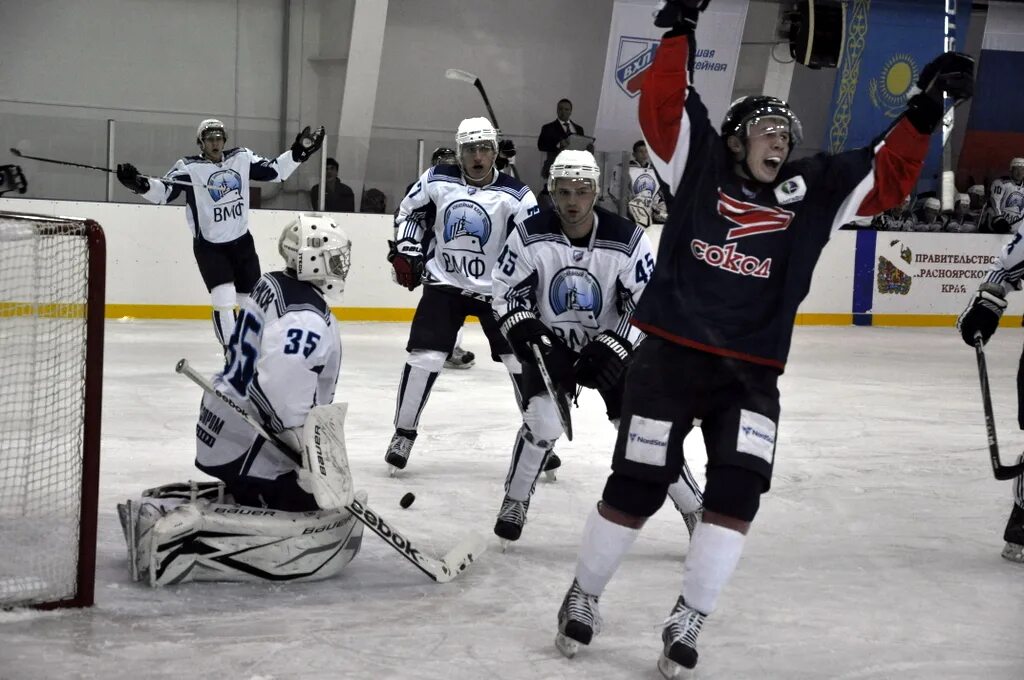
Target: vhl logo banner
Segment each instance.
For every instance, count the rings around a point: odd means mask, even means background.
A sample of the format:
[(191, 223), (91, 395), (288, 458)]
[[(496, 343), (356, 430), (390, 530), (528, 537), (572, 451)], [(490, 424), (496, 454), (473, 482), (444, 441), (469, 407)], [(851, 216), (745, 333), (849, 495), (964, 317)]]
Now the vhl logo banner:
[(615, 81), (619, 88), (630, 98), (636, 98), (639, 94), (643, 75), (653, 62), (654, 54), (660, 41), (656, 39), (630, 36), (621, 36), (619, 40), (618, 53), (616, 58), (615, 75)]

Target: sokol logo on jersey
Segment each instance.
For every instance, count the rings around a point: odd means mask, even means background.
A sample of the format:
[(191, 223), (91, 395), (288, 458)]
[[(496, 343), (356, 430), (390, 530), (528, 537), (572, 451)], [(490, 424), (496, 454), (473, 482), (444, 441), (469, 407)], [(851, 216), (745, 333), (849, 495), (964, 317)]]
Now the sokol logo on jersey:
[(738, 252), (734, 243), (729, 243), (724, 246), (711, 245), (704, 241), (693, 239), (691, 243), (691, 251), (696, 258), (712, 266), (728, 272), (745, 276), (752, 276), (760, 278), (769, 278), (771, 271), (771, 257), (762, 260), (754, 256)]
[(736, 199), (726, 194), (719, 188), (718, 212), (726, 219), (739, 226), (730, 229), (726, 236), (726, 240), (736, 239), (756, 235), (786, 230), (794, 217), (793, 212), (779, 208), (765, 206)]

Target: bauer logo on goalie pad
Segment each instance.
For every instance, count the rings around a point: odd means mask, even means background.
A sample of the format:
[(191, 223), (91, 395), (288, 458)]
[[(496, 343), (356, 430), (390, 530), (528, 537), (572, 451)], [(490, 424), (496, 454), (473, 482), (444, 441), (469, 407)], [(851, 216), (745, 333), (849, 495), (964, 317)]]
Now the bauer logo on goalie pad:
[(660, 467), (665, 467), (669, 435), (671, 428), (671, 422), (647, 418), (633, 414), (630, 420), (625, 451), (625, 458), (636, 463)]
[(776, 435), (776, 425), (769, 417), (741, 408), (736, 451), (753, 455), (764, 460), (769, 464), (773, 463)]

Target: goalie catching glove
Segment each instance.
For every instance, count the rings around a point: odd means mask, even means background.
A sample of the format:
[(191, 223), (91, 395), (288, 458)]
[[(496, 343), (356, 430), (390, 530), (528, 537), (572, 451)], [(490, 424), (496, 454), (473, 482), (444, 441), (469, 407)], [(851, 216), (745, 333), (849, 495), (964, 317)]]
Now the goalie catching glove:
[(583, 347), (575, 364), (575, 380), (580, 386), (606, 391), (614, 389), (620, 382), (627, 368), (632, 352), (632, 348), (629, 342), (614, 332), (606, 331), (601, 333)]
[(389, 252), (387, 258), (394, 270), (395, 281), (411, 291), (420, 285), (425, 264), (422, 252), (422, 245), (409, 239), (397, 242), (389, 241)]
[(998, 283), (984, 282), (979, 288), (967, 309), (963, 312), (958, 320), (957, 325), (963, 339), (969, 346), (975, 346), (975, 335), (980, 335), (983, 343), (987, 342), (994, 333), (1007, 304), (1003, 287)]

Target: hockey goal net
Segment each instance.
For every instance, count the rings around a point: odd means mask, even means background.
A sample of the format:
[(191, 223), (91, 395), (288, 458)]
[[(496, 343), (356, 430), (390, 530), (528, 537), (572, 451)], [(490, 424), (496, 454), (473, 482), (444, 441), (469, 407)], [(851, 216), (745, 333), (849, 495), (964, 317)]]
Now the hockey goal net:
[(105, 241), (102, 229), (93, 221), (0, 212), (0, 251), (4, 255), (0, 269), (0, 607), (16, 605), (57, 606), (90, 606), (93, 600), (98, 492), (105, 270)]

